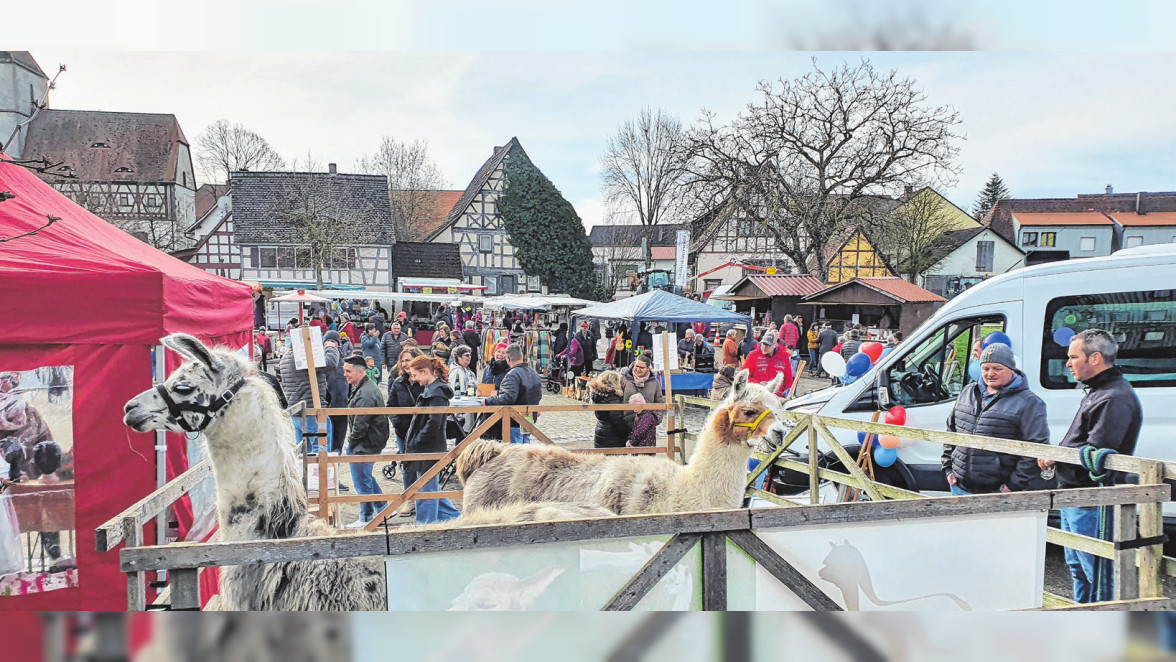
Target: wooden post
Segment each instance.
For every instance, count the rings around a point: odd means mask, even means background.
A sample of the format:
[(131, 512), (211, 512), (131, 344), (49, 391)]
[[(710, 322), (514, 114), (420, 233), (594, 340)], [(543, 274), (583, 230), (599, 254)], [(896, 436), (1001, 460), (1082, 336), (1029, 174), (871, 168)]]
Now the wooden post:
[[(663, 359), (663, 372), (665, 383), (665, 396), (666, 402), (673, 402), (673, 394), (671, 381), (671, 376), (673, 371), (669, 369), (670, 357), (669, 333), (664, 331), (661, 335)], [(676, 429), (676, 424), (677, 420), (674, 410), (670, 409), (667, 413), (666, 420), (667, 442), (667, 456), (669, 460), (674, 460), (674, 447), (673, 436), (670, 431)]]
[(199, 584), (199, 571), (195, 568), (179, 568), (171, 570), (171, 594), (172, 602), (171, 607), (173, 611), (197, 611), (201, 610)]
[[(1137, 597), (1138, 589), (1138, 570), (1136, 566), (1136, 550), (1115, 550), (1113, 564), (1113, 600), (1129, 600)], [(1114, 516), (1113, 541), (1118, 542), (1123, 542), (1135, 539), (1137, 526), (1136, 505), (1131, 504), (1114, 506)]]
[(719, 533), (708, 533), (703, 535), (701, 548), (702, 606), (703, 611), (727, 611), (727, 581), (726, 548), (726, 533)]
[[(129, 611), (142, 611), (146, 610), (145, 577), (144, 572), (127, 573), (128, 577), (127, 594)], [(136, 524), (130, 532), (126, 540), (126, 547), (143, 547), (142, 527)], [(161, 540), (155, 544), (162, 544)]]
[(504, 407), (502, 411), (503, 413), (501, 424), (502, 439), (502, 443), (508, 444), (511, 443), (511, 419), (513, 411), (510, 407)]
[[(1139, 575), (1139, 598), (1162, 598), (1162, 586), (1161, 577), (1163, 545), (1159, 544), (1140, 548), (1138, 555)], [(1161, 503), (1142, 503), (1138, 509), (1140, 537), (1147, 538), (1163, 535), (1163, 521)], [(1154, 461), (1145, 466), (1139, 475), (1141, 485), (1155, 485), (1163, 483), (1164, 462)]]
[(808, 440), (810, 503), (813, 505), (819, 505), (819, 499), (818, 444), (818, 434), (810, 419), (808, 423)]
[(321, 446), (316, 456), (318, 469), (318, 486), (319, 518), (325, 521), (329, 521), (330, 509), (328, 487), (328, 472), (327, 451)]
[[(309, 326), (303, 326), (301, 329), (311, 391), (313, 408), (317, 409), (321, 408), (321, 397), (318, 388), (316, 369), (314, 363), (313, 354), (311, 346), (311, 335)], [(321, 432), (326, 432), (325, 425), (327, 421), (326, 415), (320, 413), (316, 417)], [(329, 448), (329, 439), (323, 438)], [(307, 432), (304, 427), (303, 432)]]

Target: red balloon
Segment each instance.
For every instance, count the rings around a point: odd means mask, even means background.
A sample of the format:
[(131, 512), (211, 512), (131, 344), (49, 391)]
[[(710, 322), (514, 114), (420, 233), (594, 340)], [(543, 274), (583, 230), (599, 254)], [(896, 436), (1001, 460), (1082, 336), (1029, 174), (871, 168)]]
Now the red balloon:
[(881, 356), (884, 348), (882, 344), (878, 342), (868, 342), (862, 344), (858, 350), (866, 354), (870, 357), (872, 363), (877, 362)]
[(887, 424), (899, 426), (905, 425), (906, 419), (907, 417), (905, 409), (901, 406), (894, 406), (886, 413), (885, 422)]

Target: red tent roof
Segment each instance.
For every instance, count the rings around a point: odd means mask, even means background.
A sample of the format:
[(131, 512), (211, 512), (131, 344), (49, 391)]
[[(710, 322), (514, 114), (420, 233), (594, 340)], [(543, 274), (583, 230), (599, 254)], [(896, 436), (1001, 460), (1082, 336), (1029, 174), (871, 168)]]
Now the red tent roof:
[(0, 239), (31, 232), (44, 225), (49, 214), (62, 219), (33, 235), (0, 243), (0, 298), (7, 310), (21, 313), (6, 315), (0, 325), (0, 336), (6, 344), (158, 344), (160, 337), (179, 330), (205, 338), (249, 330), (252, 324), (251, 286), (211, 274), (174, 258), (134, 238), (82, 208), (23, 167), (0, 162), (0, 191), (9, 191), (17, 197), (0, 203)]

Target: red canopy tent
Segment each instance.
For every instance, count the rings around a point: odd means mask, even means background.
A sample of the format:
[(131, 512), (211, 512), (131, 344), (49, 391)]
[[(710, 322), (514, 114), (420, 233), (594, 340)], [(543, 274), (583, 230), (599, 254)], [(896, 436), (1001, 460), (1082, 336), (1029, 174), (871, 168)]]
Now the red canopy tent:
[[(0, 243), (0, 301), (5, 313), (0, 321), (0, 371), (23, 371), (45, 366), (73, 366), (73, 413), (78, 586), (29, 595), (0, 597), (0, 610), (120, 610), (126, 608), (125, 575), (119, 571), (117, 553), (99, 554), (95, 551), (94, 529), (156, 488), (155, 435), (134, 432), (122, 424), (123, 405), (152, 384), (152, 350), (163, 336), (175, 332), (191, 333), (208, 343), (248, 347), (253, 318), (251, 287), (195, 268), (141, 242), (80, 207), (21, 166), (0, 162), (0, 191), (9, 191), (16, 197), (0, 203), (0, 240), (38, 230), (51, 215), (61, 219), (31, 235)], [(187, 446), (182, 435), (168, 435), (167, 474), (169, 479), (187, 468)], [(176, 507), (182, 535), (191, 523), (191, 508)], [(167, 371), (179, 364), (179, 357), (167, 353)], [(153, 539), (153, 528), (148, 526), (147, 539)]]

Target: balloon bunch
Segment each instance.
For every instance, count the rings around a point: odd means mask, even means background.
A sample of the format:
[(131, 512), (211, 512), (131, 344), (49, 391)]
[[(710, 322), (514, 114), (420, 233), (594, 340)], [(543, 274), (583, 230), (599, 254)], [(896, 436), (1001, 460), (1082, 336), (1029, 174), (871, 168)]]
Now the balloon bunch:
[[(881, 467), (888, 467), (894, 464), (897, 459), (897, 450), (900, 444), (900, 439), (892, 435), (878, 435), (877, 444), (873, 451), (873, 460)], [(906, 421), (906, 410), (901, 406), (894, 406), (888, 410), (884, 422), (889, 425), (904, 426)]]
[(878, 361), (884, 354), (884, 346), (878, 342), (866, 342), (861, 345), (858, 352), (846, 360), (838, 353), (830, 351), (824, 354), (821, 359), (821, 366), (828, 373), (834, 377), (838, 378), (844, 383), (849, 383), (866, 374), (872, 365)]

